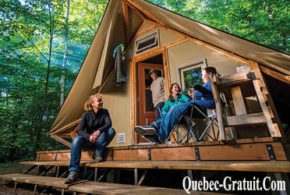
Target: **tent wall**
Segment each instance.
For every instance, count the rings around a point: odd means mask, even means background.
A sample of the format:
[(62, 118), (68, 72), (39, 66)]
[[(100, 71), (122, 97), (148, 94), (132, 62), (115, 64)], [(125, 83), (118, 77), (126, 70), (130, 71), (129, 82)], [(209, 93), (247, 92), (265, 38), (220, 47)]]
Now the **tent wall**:
[(216, 51), (214, 51), (190, 41), (185, 42), (177, 45), (168, 49), (168, 56), (169, 64), (171, 75), (171, 81), (180, 83), (180, 78), (178, 69), (182, 67), (188, 66), (200, 62), (204, 61), (206, 59), (209, 66), (213, 66), (217, 68), (218, 72), (223, 75), (231, 74), (236, 72), (236, 67), (241, 65), (241, 62), (228, 57)]
[[(135, 50), (135, 46), (134, 44), (136, 40), (137, 39), (141, 37), (145, 37), (154, 31), (158, 30), (159, 34), (160, 42), (159, 47), (161, 47), (169, 43), (180, 39), (184, 37), (180, 36), (179, 36), (166, 30), (165, 28), (159, 26), (155, 28), (142, 34), (138, 35), (133, 39), (128, 48), (128, 51), (126, 57), (128, 59), (142, 55), (143, 53), (138, 54), (136, 55), (134, 54)], [(147, 23), (145, 20), (145, 22), (141, 27), (138, 32), (142, 32), (143, 31), (147, 29), (145, 28), (150, 28), (152, 23), (147, 21)], [(153, 50), (157, 48), (156, 47), (145, 51), (148, 52)]]
[[(110, 144), (110, 146), (117, 146), (118, 142), (117, 138), (119, 133), (125, 133), (125, 141), (124, 145), (130, 145), (131, 143), (130, 117), (130, 99), (129, 88), (131, 84), (128, 82), (125, 84), (117, 87), (115, 83), (115, 77), (114, 70), (110, 75), (104, 86), (101, 91), (101, 94), (103, 98), (104, 103), (104, 107), (108, 109), (112, 121), (112, 125), (116, 132), (116, 135), (113, 140)], [(123, 70), (128, 76), (129, 74), (129, 70), (127, 64), (124, 68), (123, 66)]]

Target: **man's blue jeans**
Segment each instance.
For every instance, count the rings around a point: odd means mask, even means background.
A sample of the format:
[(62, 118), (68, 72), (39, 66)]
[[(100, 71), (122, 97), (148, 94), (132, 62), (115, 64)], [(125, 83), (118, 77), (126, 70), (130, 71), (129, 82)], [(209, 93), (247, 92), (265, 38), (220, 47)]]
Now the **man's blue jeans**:
[(81, 157), (81, 150), (84, 148), (97, 148), (96, 151), (96, 153), (100, 156), (102, 156), (104, 151), (106, 147), (112, 140), (115, 135), (115, 131), (113, 128), (109, 128), (109, 129), (103, 131), (98, 138), (95, 143), (92, 143), (85, 139), (85, 137), (79, 136), (75, 137), (72, 142), (71, 145), (71, 155), (69, 171), (78, 171), (79, 169), (79, 165)]
[(184, 103), (176, 105), (170, 108), (169, 112), (161, 118), (151, 124), (156, 127), (157, 127), (157, 135), (160, 142), (161, 140), (162, 144), (168, 137), (170, 133), (173, 128), (178, 122), (180, 118), (186, 111), (193, 102), (191, 99), (189, 102)]

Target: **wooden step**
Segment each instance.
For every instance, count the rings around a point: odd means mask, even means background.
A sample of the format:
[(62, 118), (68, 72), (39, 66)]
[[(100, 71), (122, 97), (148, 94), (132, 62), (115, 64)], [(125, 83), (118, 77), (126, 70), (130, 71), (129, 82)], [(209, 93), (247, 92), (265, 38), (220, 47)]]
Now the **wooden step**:
[(43, 176), (39, 176), (24, 174), (6, 174), (4, 175), (0, 175), (0, 179), (6, 181), (14, 181), (20, 183), (34, 184), (44, 186), (52, 186), (58, 188), (64, 188), (62, 189), (68, 188), (68, 184), (64, 184), (64, 178), (60, 178)]
[[(170, 195), (181, 194), (185, 194), (185, 191), (183, 190), (164, 188), (157, 187), (137, 186), (121, 184), (110, 183), (100, 182), (95, 182), (90, 181), (86, 182), (83, 182), (69, 187), (69, 191), (84, 193), (93, 194), (110, 194), (115, 195), (140, 194), (145, 194), (149, 195), (156, 194), (165, 195), (169, 194)], [(204, 194), (202, 193), (196, 193), (199, 194)]]
[[(20, 162), (18, 163), (22, 165), (39, 166), (69, 166), (70, 162), (71, 161), (22, 161), (24, 162)], [(87, 163), (89, 163), (93, 161), (91, 160), (89, 161), (82, 161), (80, 162), (80, 166), (82, 166), (86, 164)]]
[[(0, 180), (10, 181), (14, 181), (18, 183), (22, 183), (57, 188), (62, 190), (62, 192), (66, 191), (73, 192), (87, 193), (92, 194), (132, 194), (139, 194), (139, 193), (151, 195), (152, 194), (185, 194), (184, 190), (173, 189), (156, 187), (143, 186), (139, 186), (120, 184), (87, 181), (83, 180), (70, 185), (64, 184), (64, 178), (60, 178), (43, 176), (37, 176), (22, 174), (7, 174), (5, 175), (0, 175)], [(203, 193), (196, 193), (199, 194), (205, 194)], [(214, 194), (216, 193), (211, 193)]]
[(135, 169), (133, 168), (142, 169), (161, 169), (184, 170), (199, 170), (222, 171), (236, 171), (259, 172), (290, 172), (290, 161), (106, 161), (104, 162), (89, 164), (87, 164), (88, 167), (99, 168), (128, 168)]
[(227, 117), (226, 126), (236, 126), (247, 125), (251, 125), (266, 124), (267, 122), (266, 118), (262, 112), (260, 113), (248, 114), (232, 116)]

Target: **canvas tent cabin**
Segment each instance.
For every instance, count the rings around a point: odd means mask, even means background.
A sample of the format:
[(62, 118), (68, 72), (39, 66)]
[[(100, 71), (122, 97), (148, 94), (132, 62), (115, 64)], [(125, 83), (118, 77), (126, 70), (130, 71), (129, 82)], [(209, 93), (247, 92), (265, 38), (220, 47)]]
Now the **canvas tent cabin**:
[[(274, 137), (283, 137), (284, 135), (278, 116), (283, 114), (285, 107), (289, 106), (289, 102), (275, 109), (274, 103), (279, 102), (279, 99), (271, 100), (271, 95), (275, 97), (289, 97), (290, 69), (289, 55), (267, 48), (181, 16), (143, 0), (110, 0), (99, 28), (77, 77), (49, 133), (51, 137), (68, 146), (70, 145), (71, 138), (74, 134), (83, 111), (82, 106), (89, 96), (98, 92), (103, 96), (104, 106), (109, 110), (113, 125), (117, 133), (110, 146), (123, 146), (136, 144), (140, 139), (133, 131), (134, 126), (138, 124), (145, 124), (152, 121), (152, 106), (150, 102), (150, 90), (148, 90), (148, 71), (153, 68), (159, 69), (165, 80), (167, 96), (170, 83), (177, 82), (184, 88), (190, 89), (191, 85), (185, 78), (186, 74), (197, 72), (207, 65), (216, 67), (220, 75), (233, 75), (239, 67), (247, 68), (255, 73), (255, 77), (260, 80), (262, 92), (267, 95), (268, 105), (271, 110), (274, 125), (272, 131), (255, 131), (248, 127), (238, 133), (239, 138)], [(120, 69), (127, 79), (124, 84), (116, 85), (116, 74), (113, 55), (114, 49), (118, 44), (124, 44), (125, 50), (123, 54), (124, 61)], [(272, 80), (283, 87), (283, 91), (279, 91), (273, 84)], [(249, 106), (255, 108), (258, 101), (250, 101)], [(277, 94), (272, 94), (272, 90)]]
[[(101, 181), (113, 169), (134, 169), (134, 185), (141, 185), (149, 169), (157, 169), (187, 171), (189, 177), (193, 178), (192, 170), (199, 170), (212, 172), (231, 171), (238, 171), (274, 173), (276, 179), (281, 180), (282, 175), (286, 181), (288, 176), (276, 173), (290, 173), (290, 167), (289, 156), (286, 149), (289, 139), (289, 130), (285, 134), (282, 123), (290, 125), (287, 113), (290, 109), (290, 56), (229, 34), (192, 20), (188, 19), (143, 0), (110, 0), (97, 32), (76, 79), (49, 133), (52, 138), (69, 147), (71, 139), (75, 135), (83, 110), (83, 105), (89, 96), (99, 92), (103, 97), (104, 105), (109, 111), (116, 134), (105, 157), (107, 161), (99, 163), (91, 163), (93, 151), (83, 151), (80, 164), (84, 169), (83, 179), (89, 179), (94, 175), (94, 181)], [(174, 144), (147, 145), (137, 144), (144, 141), (133, 132), (134, 125), (150, 123), (153, 119), (152, 104), (149, 86), (150, 82), (148, 75), (150, 69), (157, 69), (165, 79), (166, 95), (170, 84), (177, 81), (185, 90), (190, 90), (195, 82), (200, 82), (199, 78), (192, 76), (200, 74), (201, 68), (208, 66), (215, 66), (222, 77), (211, 80), (212, 84), (212, 90), (215, 98), (219, 137), (215, 140), (208, 136), (196, 141), (191, 139), (188, 143)], [(22, 165), (32, 166), (25, 173), (37, 168), (38, 177), (25, 174), (13, 174), (1, 175), (0, 179), (15, 182), (15, 188), (18, 183), (25, 183), (34, 184), (35, 193), (38, 185), (42, 185), (61, 189), (62, 193), (65, 191), (101, 194), (105, 193), (120, 194), (120, 188), (125, 194), (143, 190), (149, 190), (148, 194), (154, 192), (149, 188), (137, 188), (125, 185), (82, 181), (72, 185), (63, 185), (63, 179), (52, 177), (44, 177), (52, 168), (56, 168), (56, 176), (64, 176), (67, 172), (59, 168), (69, 166), (70, 150), (61, 151), (39, 151), (35, 161), (21, 162)], [(219, 94), (227, 95), (230, 103), (229, 108), (233, 110), (232, 115), (223, 116)], [(118, 54), (115, 61), (113, 51), (120, 51), (120, 44), (126, 46), (122, 56)], [(165, 193), (184, 194), (184, 191), (174, 191), (166, 189)], [(159, 176), (150, 179), (155, 184), (162, 181)], [(94, 173), (87, 177), (86, 169), (95, 169)], [(165, 189), (153, 188), (158, 194)], [(120, 181), (121, 176), (112, 179)], [(123, 57), (123, 62), (115, 66), (116, 61), (120, 63)], [(175, 171), (174, 179), (179, 178)], [(223, 120), (227, 116), (227, 125)], [(228, 125), (236, 123), (234, 127)], [(209, 131), (214, 132), (214, 128)], [(125, 177), (129, 177), (126, 172)]]

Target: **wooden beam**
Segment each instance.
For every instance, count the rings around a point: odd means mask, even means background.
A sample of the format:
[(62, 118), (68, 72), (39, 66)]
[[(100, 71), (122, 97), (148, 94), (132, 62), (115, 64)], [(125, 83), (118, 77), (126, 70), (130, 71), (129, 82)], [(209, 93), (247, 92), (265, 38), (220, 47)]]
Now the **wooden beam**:
[(269, 110), (266, 104), (266, 102), (261, 91), (261, 87), (258, 80), (254, 80), (253, 82), (257, 95), (257, 97), (259, 101), (261, 107), (267, 122), (267, 127), (268, 125), (269, 132), (272, 137), (281, 137), (280, 131), (277, 131), (272, 121)]
[(149, 160), (148, 157), (148, 150), (146, 149), (141, 149), (137, 150), (114, 150), (113, 153), (113, 159), (114, 161), (131, 160), (135, 161), (138, 160), (138, 161), (145, 160)]
[(132, 0), (128, 0), (128, 4), (129, 3), (138, 10), (144, 14), (144, 15), (160, 24), (161, 25), (165, 26), (165, 23), (160, 20), (155, 16), (152, 14), (147, 10), (143, 8), (133, 1)]
[(79, 124), (79, 123), (81, 119), (78, 119), (68, 124), (57, 130), (52, 132), (52, 133), (49, 134), (51, 135), (55, 135), (65, 131)]
[(228, 126), (232, 126), (247, 125), (253, 125), (264, 124), (266, 123), (266, 119), (263, 113), (255, 113), (253, 114), (246, 114), (242, 115), (232, 116), (227, 117), (227, 121), (226, 122)]
[[(154, 25), (153, 23), (153, 25), (143, 30), (137, 32), (136, 36), (139, 37), (144, 34), (155, 29), (156, 27), (157, 29), (157, 25)], [(142, 26), (142, 24), (140, 28), (141, 30)]]
[(243, 95), (241, 91), (241, 90), (240, 86), (236, 86), (231, 88), (231, 92), (233, 100), (235, 110), (235, 114), (238, 115), (243, 115), (247, 114), (247, 113), (244, 100)]
[(117, 168), (130, 169), (134, 168), (143, 169), (159, 169), (180, 170), (193, 170), (222, 171), (242, 171), (265, 172), (290, 172), (290, 161), (123, 161), (119, 162), (113, 161), (107, 161), (105, 162), (96, 163), (88, 165), (91, 167), (110, 168)]
[(136, 88), (137, 84), (136, 79), (136, 64), (135, 62), (131, 62), (129, 66), (130, 70), (129, 84), (130, 86), (130, 120), (131, 138), (131, 144), (135, 144), (137, 141), (137, 135), (134, 131), (134, 128), (136, 124), (137, 118), (136, 120), (137, 116), (136, 112), (137, 112), (136, 106), (137, 102), (136, 97)]
[(97, 93), (101, 93), (102, 90), (107, 83), (112, 74), (115, 72), (113, 68), (105, 80), (100, 87)]
[(146, 59), (148, 56), (155, 55), (162, 52), (167, 49), (179, 44), (183, 43), (189, 40), (188, 38), (183, 38), (176, 40), (163, 45), (163, 46), (160, 47), (155, 49), (150, 50), (147, 52), (142, 53), (128, 60), (129, 61), (139, 61), (143, 59)]
[(248, 81), (249, 80), (247, 74), (242, 72), (240, 73), (234, 73), (230, 75), (224, 76), (221, 78), (217, 78), (217, 81), (219, 85), (229, 85), (233, 83), (239, 83), (244, 81)]
[(129, 3), (127, 3), (128, 7), (134, 11), (142, 20), (146, 20), (146, 17), (137, 9)]
[[(207, 145), (195, 146), (187, 147), (189, 146), (184, 146), (165, 148), (158, 148), (158, 147), (138, 149), (113, 149), (113, 161), (141, 161), (156, 161), (165, 160), (163, 161), (172, 160), (180, 161), (187, 160), (247, 160), (261, 160), (266, 161), (271, 160), (268, 151), (267, 146), (271, 145), (275, 154), (276, 160), (286, 161), (287, 159), (282, 144), (278, 142), (266, 142), (264, 143), (254, 143), (236, 144), (228, 145), (224, 144), (218, 145)], [(199, 152), (199, 159), (197, 159), (196, 150), (200, 151)]]
[(70, 148), (70, 142), (69, 142), (57, 135), (50, 135), (52, 138), (61, 143)]
[(151, 152), (151, 160), (155, 161), (164, 160), (196, 160), (195, 151), (194, 153), (194, 148), (188, 147), (181, 147), (179, 148), (170, 148), (156, 149), (152, 149)]
[(162, 53), (163, 63), (164, 74), (165, 84), (165, 93), (166, 97), (168, 97), (170, 92), (169, 91), (169, 90), (171, 83), (170, 68), (168, 62), (167, 52), (165, 49)]
[(224, 140), (226, 139), (225, 134), (223, 118), (222, 106), (221, 101), (220, 93), (216, 85), (216, 78), (209, 77), (209, 80), (211, 84), (213, 96), (214, 98), (216, 108), (217, 116), (219, 131), (219, 140)]
[(267, 85), (261, 72), (260, 66), (255, 62), (254, 61), (250, 61), (250, 69), (255, 73), (255, 77), (261, 82), (261, 85), (260, 85), (263, 89), (263, 94), (267, 94), (268, 102), (268, 103), (271, 107), (273, 114), (274, 112), (275, 120), (277, 121), (277, 125), (274, 124), (274, 129), (275, 127), (276, 131), (279, 131), (278, 135), (279, 133), (283, 138), (284, 136), (284, 132), (282, 131), (281, 122), (277, 111), (274, 104), (271, 94), (268, 89)]
[(134, 62), (141, 61), (147, 58), (158, 54), (163, 52), (166, 48), (164, 47), (159, 47), (159, 48), (152, 50), (149, 51), (141, 54), (139, 55), (138, 55), (132, 59)]
[(290, 85), (290, 77), (289, 75), (285, 75), (276, 71), (270, 69), (262, 66), (260, 66), (262, 72), (268, 75), (281, 81), (289, 85)]
[(128, 45), (130, 39), (129, 28), (129, 18), (128, 11), (128, 7), (127, 3), (128, 4), (127, 0), (122, 0), (122, 12), (125, 25), (124, 31), (125, 29), (125, 36), (126, 34), (125, 39), (126, 45)]
[[(238, 147), (234, 145), (225, 145), (210, 147), (199, 147), (200, 157), (201, 155), (201, 160), (262, 160), (266, 161), (267, 160), (271, 160), (268, 153), (266, 144), (242, 144), (238, 146)], [(281, 143), (271, 143), (272, 146), (277, 160), (287, 160), (284, 150)]]

